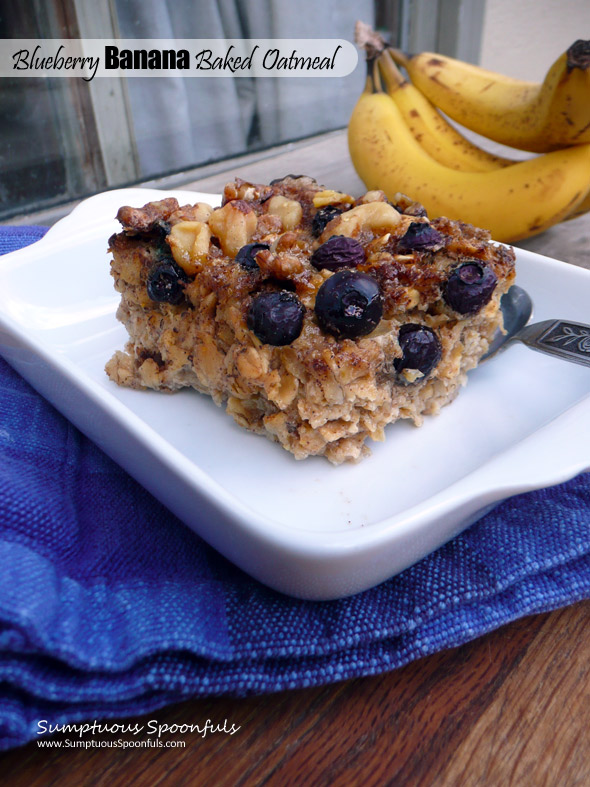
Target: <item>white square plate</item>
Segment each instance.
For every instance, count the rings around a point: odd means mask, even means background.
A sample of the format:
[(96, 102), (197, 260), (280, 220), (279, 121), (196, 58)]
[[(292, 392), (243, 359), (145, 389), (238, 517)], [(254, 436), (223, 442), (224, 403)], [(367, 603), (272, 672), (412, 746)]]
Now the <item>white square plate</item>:
[[(119, 298), (113, 287), (106, 250), (109, 236), (120, 229), (114, 217), (121, 204), (140, 206), (165, 194), (149, 189), (125, 189), (101, 194), (86, 200), (36, 244), (0, 258), (0, 353), (46, 398), (207, 542), (257, 579), (287, 594), (318, 600), (342, 597), (367, 589), (405, 569), (464, 529), (498, 501), (520, 492), (559, 483), (590, 467), (590, 370), (516, 345), (469, 374), (469, 383), (453, 403), (419, 429), (403, 422), (388, 427), (386, 443), (372, 444), (372, 456), (355, 465), (334, 467), (320, 457), (298, 462), (278, 445), (243, 430), (207, 397), (188, 390), (170, 395), (119, 388), (104, 373), (105, 362), (126, 343), (126, 331), (114, 318)], [(555, 318), (589, 322), (590, 271), (517, 249), (517, 281), (533, 296), (536, 320)], [(219, 196), (172, 190), (181, 203), (201, 201), (219, 204)]]

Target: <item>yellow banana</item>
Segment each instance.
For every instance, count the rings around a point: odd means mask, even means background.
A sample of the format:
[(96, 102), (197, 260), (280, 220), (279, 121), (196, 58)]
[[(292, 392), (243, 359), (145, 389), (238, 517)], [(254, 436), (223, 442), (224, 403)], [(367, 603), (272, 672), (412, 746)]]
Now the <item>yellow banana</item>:
[(577, 218), (589, 212), (590, 212), (590, 191), (586, 196), (573, 211), (566, 216), (565, 220), (568, 221), (572, 219)]
[(512, 242), (537, 234), (563, 219), (575, 210), (590, 190), (590, 145), (581, 145), (553, 152), (486, 173), (461, 172), (443, 166), (428, 155), (410, 132), (397, 105), (388, 95), (376, 89), (370, 78), (365, 89), (353, 111), (348, 128), (349, 151), (356, 170), (368, 189), (381, 189), (391, 198), (400, 190), (423, 204), (431, 217), (445, 216), (489, 229), (496, 240)]
[(514, 148), (535, 152), (546, 152), (569, 146), (590, 142), (590, 40), (576, 42), (554, 62), (542, 83), (527, 82), (515, 79), (445, 56), (426, 52), (411, 56), (392, 49), (393, 60), (405, 67), (413, 83), (438, 107), (463, 126), (491, 139)]
[[(518, 161), (494, 155), (470, 142), (450, 124), (446, 120), (428, 99), (403, 76), (393, 60), (389, 51), (385, 50), (378, 58), (378, 67), (387, 92), (396, 103), (408, 127), (416, 139), (427, 153), (438, 162), (453, 169), (469, 172), (485, 172), (512, 165)], [(569, 220), (590, 212), (590, 192), (576, 209), (563, 220)]]
[(472, 143), (457, 131), (440, 113), (436, 108), (410, 81), (406, 80), (395, 64), (389, 51), (385, 50), (378, 59), (378, 66), (387, 92), (395, 102), (412, 134), (430, 156), (443, 165), (460, 171), (485, 172), (511, 165), (515, 161), (490, 154)]

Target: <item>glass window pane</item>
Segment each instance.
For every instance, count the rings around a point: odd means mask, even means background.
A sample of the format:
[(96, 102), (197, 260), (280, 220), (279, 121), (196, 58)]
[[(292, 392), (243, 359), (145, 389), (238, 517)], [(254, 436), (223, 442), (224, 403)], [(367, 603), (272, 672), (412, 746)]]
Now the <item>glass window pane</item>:
[[(80, 79), (5, 79), (0, 97), (0, 219), (99, 191), (177, 172), (345, 126), (365, 80), (362, 64), (347, 78), (128, 78), (100, 78), (88, 83)], [(352, 41), (355, 21), (359, 18), (374, 23), (374, 0), (346, 3), (336, 0), (218, 0), (103, 0), (88, 4), (80, 0), (24, 0), (14, 14), (15, 3), (0, 0), (0, 34), (5, 38), (95, 37), (100, 38), (343, 38)]]

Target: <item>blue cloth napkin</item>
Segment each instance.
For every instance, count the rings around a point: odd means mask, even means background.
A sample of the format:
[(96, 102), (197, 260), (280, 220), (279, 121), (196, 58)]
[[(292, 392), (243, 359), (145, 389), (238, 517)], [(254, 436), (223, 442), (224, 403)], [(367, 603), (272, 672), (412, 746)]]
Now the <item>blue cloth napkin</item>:
[[(516, 497), (504, 503), (450, 543), (391, 581), (349, 599), (320, 603), (295, 600), (271, 591), (246, 575), (205, 544), (79, 432), (0, 359), (0, 748), (11, 748), (37, 737), (39, 720), (60, 724), (141, 714), (188, 697), (226, 694), (236, 696), (309, 686), (388, 671), (427, 654), (461, 644), (521, 616), (562, 606), (590, 596), (590, 474), (585, 474), (559, 486)], [(0, 228), (0, 249), (8, 251), (41, 237), (44, 228)]]

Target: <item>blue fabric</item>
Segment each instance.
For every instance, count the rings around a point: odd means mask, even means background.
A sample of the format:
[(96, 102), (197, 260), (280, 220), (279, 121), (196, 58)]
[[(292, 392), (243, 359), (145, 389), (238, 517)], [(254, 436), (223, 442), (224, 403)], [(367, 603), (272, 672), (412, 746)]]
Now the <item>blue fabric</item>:
[[(314, 685), (391, 670), (421, 656), (463, 643), (523, 615), (549, 610), (590, 596), (590, 475), (584, 474), (560, 486), (524, 495), (505, 502), (445, 547), (383, 585), (348, 599), (322, 603), (294, 600), (269, 590), (241, 572), (194, 535), (29, 387), (5, 362), (0, 362), (0, 748), (9, 748), (35, 738), (40, 718), (55, 724), (140, 714), (187, 697), (226, 694), (237, 696)], [(0, 247), (9, 250), (38, 237), (42, 230), (0, 228)]]
[(0, 256), (32, 243), (40, 239), (46, 232), (48, 228), (44, 226), (29, 225), (31, 226), (0, 226)]

